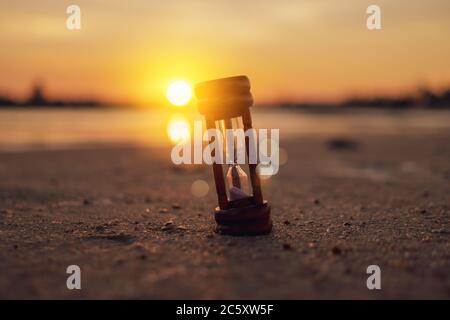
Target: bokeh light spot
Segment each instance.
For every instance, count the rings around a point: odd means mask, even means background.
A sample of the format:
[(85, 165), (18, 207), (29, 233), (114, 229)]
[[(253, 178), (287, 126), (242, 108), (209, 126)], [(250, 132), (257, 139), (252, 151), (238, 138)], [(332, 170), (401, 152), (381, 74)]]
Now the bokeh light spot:
[(201, 179), (197, 179), (199, 180), (194, 181), (191, 186), (191, 193), (196, 197), (200, 197), (198, 198), (204, 197), (208, 194), (209, 190), (209, 184), (205, 181)]

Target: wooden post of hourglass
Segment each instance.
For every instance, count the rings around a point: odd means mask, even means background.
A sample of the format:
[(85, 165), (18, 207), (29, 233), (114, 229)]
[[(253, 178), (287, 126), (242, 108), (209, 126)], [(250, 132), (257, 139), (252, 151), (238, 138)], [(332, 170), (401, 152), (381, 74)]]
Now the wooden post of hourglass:
[[(249, 163), (249, 170), (252, 195), (248, 195), (241, 190), (241, 181), (229, 183), (230, 193), (236, 188), (239, 192), (239, 197), (228, 197), (222, 164), (213, 163), (213, 170), (219, 206), (215, 209), (214, 214), (217, 223), (216, 230), (220, 234), (239, 235), (257, 235), (270, 233), (272, 226), (270, 215), (270, 205), (263, 199), (260, 181), (256, 171), (257, 163)], [(232, 128), (232, 118), (241, 118), (245, 131), (252, 129), (252, 122), (249, 108), (253, 105), (253, 100), (250, 90), (250, 81), (245, 75), (208, 81), (196, 85), (195, 91), (198, 101), (199, 112), (205, 116), (207, 129), (217, 129), (216, 122), (223, 121), (225, 128)], [(249, 149), (258, 150), (255, 145), (250, 146), (250, 140), (256, 144), (256, 139), (249, 139), (246, 135), (245, 140), (245, 147), (248, 160), (250, 160)], [(232, 176), (237, 179), (246, 178), (246, 175), (238, 177)], [(239, 166), (236, 170), (242, 170)]]
[[(263, 204), (263, 200), (260, 180), (257, 174), (256, 169), (257, 165), (255, 164), (249, 163), (249, 168), (252, 186), (253, 186), (253, 195), (257, 204), (261, 205)], [(250, 112), (248, 108), (242, 116), (244, 127), (244, 132), (252, 128), (252, 122)], [(246, 135), (246, 153), (249, 158), (249, 139)], [(254, 143), (256, 143), (256, 139), (255, 141)]]

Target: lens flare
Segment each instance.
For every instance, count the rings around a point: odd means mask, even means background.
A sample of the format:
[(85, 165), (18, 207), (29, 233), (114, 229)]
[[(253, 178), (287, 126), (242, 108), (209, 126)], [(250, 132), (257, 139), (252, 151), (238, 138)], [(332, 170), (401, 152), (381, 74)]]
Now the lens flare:
[(167, 133), (169, 138), (171, 142), (175, 144), (182, 143), (186, 142), (190, 137), (190, 124), (187, 118), (181, 115), (175, 115), (169, 120), (167, 127)]

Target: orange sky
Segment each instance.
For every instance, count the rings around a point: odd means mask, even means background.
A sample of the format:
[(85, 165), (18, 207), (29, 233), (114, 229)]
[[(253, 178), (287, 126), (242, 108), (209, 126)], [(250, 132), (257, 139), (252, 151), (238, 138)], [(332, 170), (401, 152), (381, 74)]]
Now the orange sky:
[[(172, 78), (185, 78), (193, 83), (207, 79), (246, 73), (252, 81), (254, 95), (259, 103), (281, 100), (334, 100), (353, 94), (399, 93), (413, 90), (419, 85), (438, 89), (450, 84), (450, 0), (385, 1), (337, 0), (246, 0), (157, 0), (104, 1), (96, 0), (52, 1), (0, 0), (0, 92), (22, 98), (29, 93), (31, 83), (38, 79), (45, 83), (49, 95), (60, 97), (94, 97), (116, 101), (128, 101), (145, 105), (162, 101), (166, 85)], [(382, 8), (382, 30), (369, 32), (366, 27), (366, 6), (377, 3)], [(66, 6), (76, 4), (81, 7), (82, 28), (79, 32), (66, 30)]]

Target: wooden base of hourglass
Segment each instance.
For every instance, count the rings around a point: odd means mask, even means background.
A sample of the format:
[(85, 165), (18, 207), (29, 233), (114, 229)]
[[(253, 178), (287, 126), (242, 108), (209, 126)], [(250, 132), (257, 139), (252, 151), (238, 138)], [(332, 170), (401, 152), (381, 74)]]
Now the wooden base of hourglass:
[(220, 234), (238, 236), (247, 236), (262, 235), (270, 233), (272, 229), (272, 221), (270, 217), (270, 206), (265, 200), (261, 206), (254, 203), (252, 196), (250, 197), (229, 202), (229, 208), (222, 210), (218, 207), (215, 210), (215, 220), (217, 224), (215, 231)]

